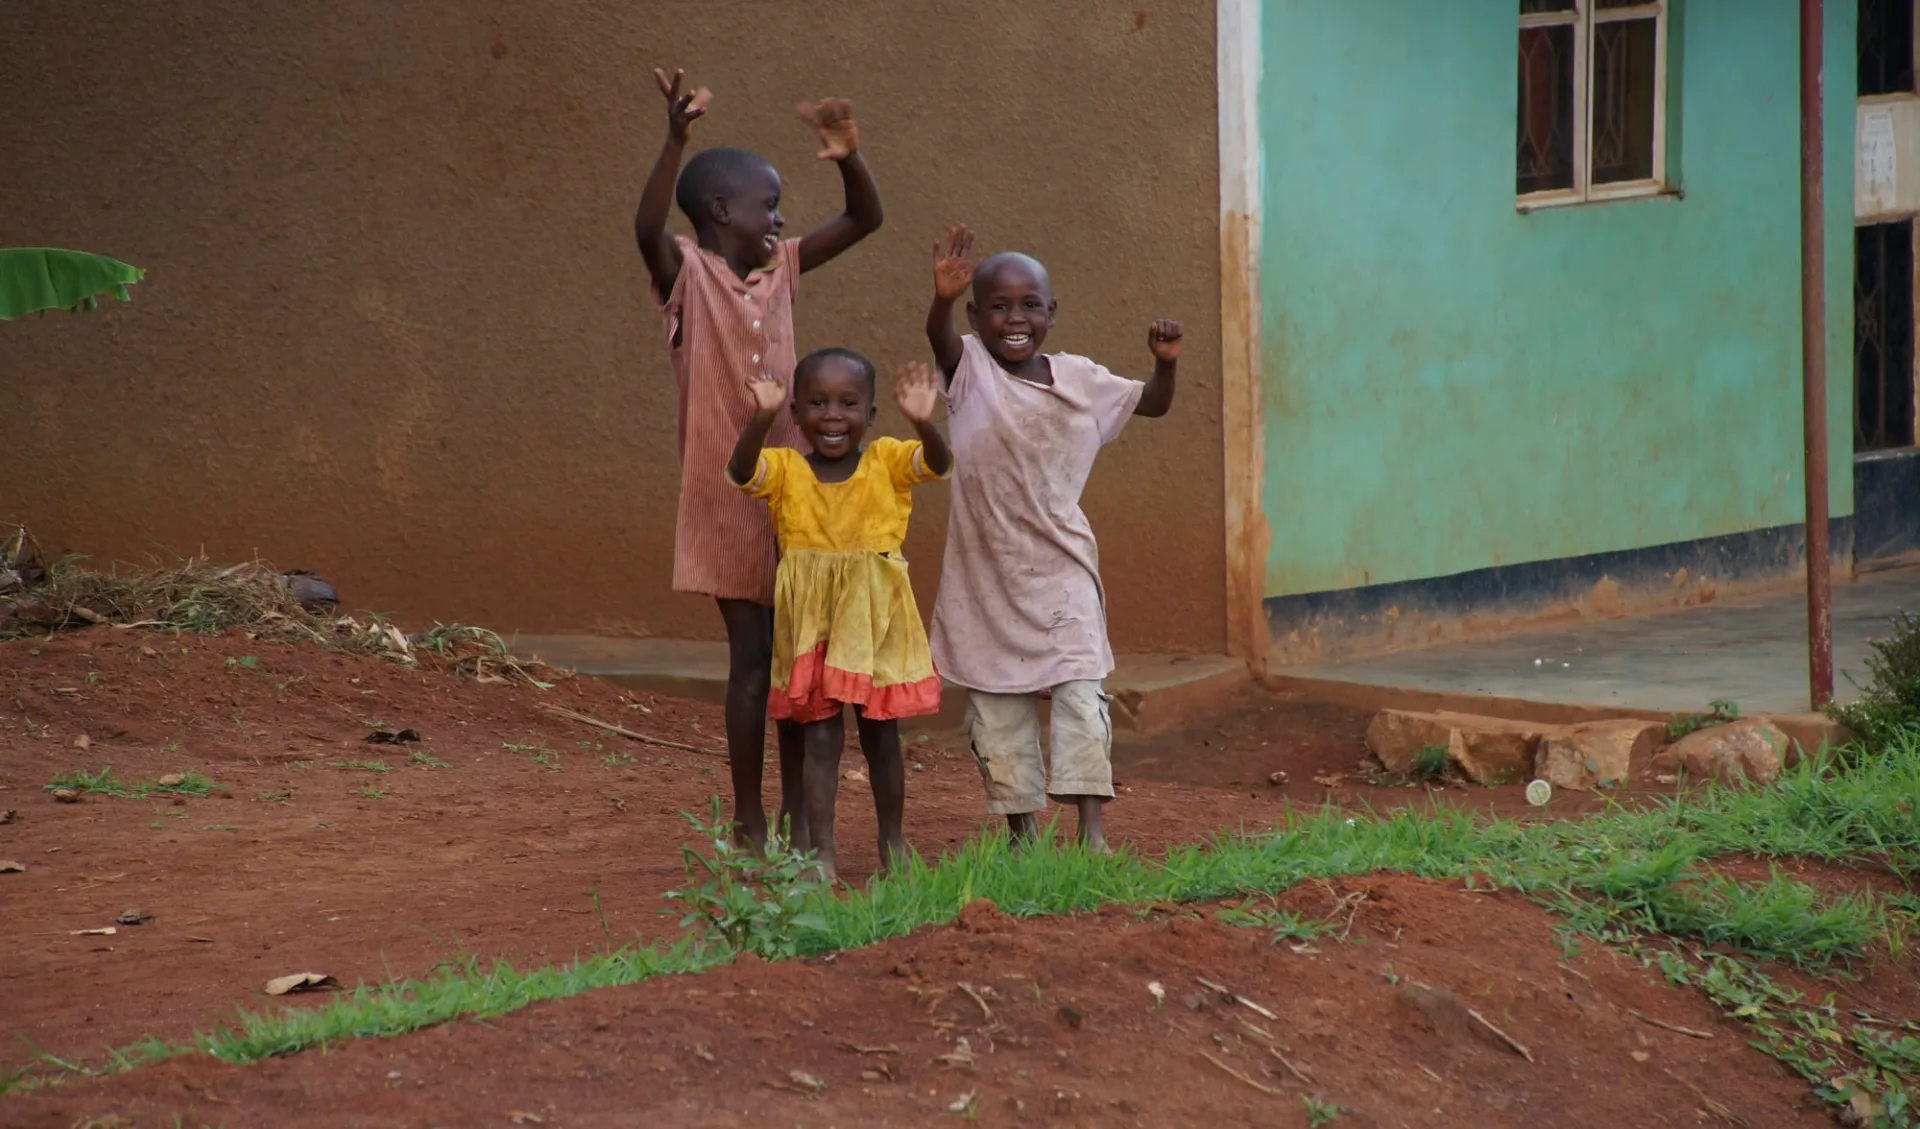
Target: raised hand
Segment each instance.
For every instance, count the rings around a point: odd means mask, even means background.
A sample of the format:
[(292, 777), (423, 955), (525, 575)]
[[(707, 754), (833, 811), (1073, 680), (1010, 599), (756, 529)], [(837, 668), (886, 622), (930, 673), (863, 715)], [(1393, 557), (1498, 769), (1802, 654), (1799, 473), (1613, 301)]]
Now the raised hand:
[(757, 413), (766, 417), (777, 415), (780, 410), (788, 405), (790, 398), (787, 388), (768, 374), (762, 373), (748, 379), (747, 385), (754, 398)]
[(1149, 347), (1156, 359), (1167, 362), (1175, 361), (1179, 357), (1183, 335), (1183, 327), (1179, 322), (1168, 319), (1159, 319), (1152, 323), (1149, 332)]
[(842, 160), (852, 155), (858, 149), (858, 130), (851, 116), (851, 105), (847, 99), (828, 98), (816, 103), (802, 103), (797, 107), (798, 115), (813, 128), (824, 147), (816, 154), (819, 159)]
[(912, 362), (895, 371), (895, 400), (901, 411), (912, 423), (925, 424), (932, 421), (939, 399), (939, 386), (929, 366), (922, 362)]
[(972, 260), (973, 234), (965, 225), (956, 224), (950, 227), (944, 238), (936, 241), (934, 248), (935, 261), (934, 270), (936, 294), (939, 299), (950, 301), (965, 293), (972, 282), (977, 264)]
[(712, 94), (704, 86), (682, 95), (681, 88), (685, 71), (675, 70), (671, 78), (661, 68), (654, 68), (653, 75), (668, 103), (668, 130), (671, 137), (682, 144), (689, 139), (692, 121), (704, 115)]

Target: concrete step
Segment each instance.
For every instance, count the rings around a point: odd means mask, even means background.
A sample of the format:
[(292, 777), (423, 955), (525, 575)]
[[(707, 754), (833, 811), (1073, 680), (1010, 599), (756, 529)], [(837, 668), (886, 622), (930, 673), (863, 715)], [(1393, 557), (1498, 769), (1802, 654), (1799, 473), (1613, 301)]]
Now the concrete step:
[[(536, 658), (637, 691), (717, 703), (724, 702), (727, 673), (727, 648), (723, 642), (648, 638), (644, 639), (583, 635), (519, 635), (507, 640), (514, 654)], [(1113, 699), (1115, 726), (1143, 732), (1165, 728), (1257, 686), (1243, 661), (1220, 655), (1133, 654), (1116, 656), (1116, 669), (1105, 685)], [(938, 716), (903, 721), (903, 727), (916, 730), (957, 730), (963, 717), (966, 690), (949, 684)]]

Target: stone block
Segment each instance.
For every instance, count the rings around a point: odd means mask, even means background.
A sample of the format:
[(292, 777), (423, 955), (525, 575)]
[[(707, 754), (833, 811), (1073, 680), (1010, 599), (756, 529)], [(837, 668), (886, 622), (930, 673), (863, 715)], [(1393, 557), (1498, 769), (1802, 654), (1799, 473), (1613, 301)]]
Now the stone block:
[(1801, 758), (1816, 756), (1825, 748), (1836, 748), (1854, 741), (1856, 736), (1847, 726), (1821, 713), (1766, 715), (1760, 719), (1768, 722), (1783, 732), (1789, 740), (1785, 763), (1790, 766), (1797, 763)]
[(1656, 756), (1665, 733), (1665, 725), (1658, 722), (1632, 719), (1583, 723), (1543, 736), (1533, 774), (1560, 789), (1587, 791), (1628, 780), (1633, 765), (1647, 765)]
[(1449, 758), (1469, 778), (1484, 785), (1496, 785), (1523, 779), (1531, 772), (1543, 733), (1564, 731), (1562, 727), (1444, 711), (1428, 713), (1384, 709), (1370, 724), (1365, 738), (1370, 749), (1389, 772), (1404, 774), (1411, 769), (1415, 755), (1424, 748), (1436, 745), (1447, 747)]
[(1714, 780), (1731, 784), (1747, 782), (1766, 784), (1776, 780), (1788, 755), (1790, 740), (1783, 731), (1766, 720), (1755, 717), (1699, 730), (1675, 742), (1655, 758), (1653, 766), (1656, 772), (1678, 774), (1695, 781)]

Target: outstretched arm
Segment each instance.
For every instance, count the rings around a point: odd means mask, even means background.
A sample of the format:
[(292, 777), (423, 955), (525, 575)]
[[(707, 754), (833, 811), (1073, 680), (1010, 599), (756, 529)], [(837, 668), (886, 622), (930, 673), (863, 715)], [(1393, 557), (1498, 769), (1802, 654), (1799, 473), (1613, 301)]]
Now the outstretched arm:
[(1154, 322), (1149, 330), (1149, 346), (1156, 359), (1153, 376), (1149, 379), (1134, 412), (1138, 416), (1156, 418), (1166, 415), (1172, 405), (1176, 388), (1176, 372), (1184, 328), (1176, 321), (1162, 319)]
[(749, 380), (748, 385), (756, 400), (756, 411), (742, 431), (727, 465), (727, 474), (730, 481), (743, 487), (751, 483), (755, 475), (768, 433), (779, 412), (788, 402), (788, 391), (769, 375), (763, 373)]
[(816, 104), (803, 103), (798, 107), (799, 115), (815, 129), (823, 146), (817, 157), (837, 161), (842, 177), (845, 196), (844, 212), (800, 239), (799, 264), (802, 273), (821, 267), (881, 227), (885, 215), (872, 173), (859, 153), (857, 129), (850, 115), (850, 103), (843, 99), (828, 99)]
[(936, 361), (941, 371), (943, 383), (950, 383), (962, 358), (963, 344), (953, 322), (953, 307), (959, 296), (966, 292), (972, 281), (975, 265), (971, 258), (973, 235), (964, 225), (954, 225), (935, 245), (935, 297), (928, 313), (926, 332)]
[(953, 457), (944, 435), (933, 421), (939, 394), (933, 375), (924, 363), (913, 362), (895, 372), (895, 396), (897, 404), (913, 425), (923, 448), (922, 459), (927, 470), (938, 477), (944, 477), (952, 471)]
[(682, 264), (681, 252), (666, 228), (684, 148), (689, 138), (691, 122), (704, 114), (711, 97), (706, 87), (681, 95), (682, 71), (676, 70), (671, 79), (658, 67), (653, 73), (668, 104), (668, 129), (662, 148), (642, 191), (635, 217), (635, 237), (657, 291), (663, 298), (671, 292)]

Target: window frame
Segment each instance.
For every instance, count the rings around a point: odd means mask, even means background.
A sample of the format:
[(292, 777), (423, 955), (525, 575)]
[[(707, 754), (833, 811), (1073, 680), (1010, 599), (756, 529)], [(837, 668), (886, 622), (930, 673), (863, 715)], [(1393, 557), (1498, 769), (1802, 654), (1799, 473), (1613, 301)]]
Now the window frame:
[[(1573, 142), (1573, 186), (1515, 195), (1519, 211), (1667, 195), (1668, 40), (1672, 0), (1650, 0), (1619, 7), (1598, 9), (1594, 0), (1573, 0), (1573, 10), (1519, 14), (1518, 29), (1571, 26), (1573, 30), (1574, 69)], [(1649, 18), (1655, 19), (1653, 114), (1652, 131), (1652, 177), (1597, 185), (1591, 181), (1591, 112), (1593, 87), (1592, 46), (1596, 25)]]

